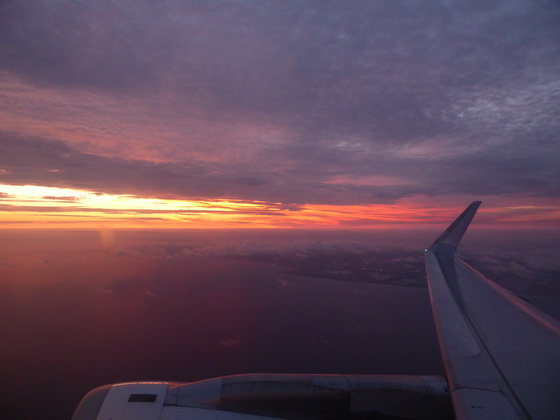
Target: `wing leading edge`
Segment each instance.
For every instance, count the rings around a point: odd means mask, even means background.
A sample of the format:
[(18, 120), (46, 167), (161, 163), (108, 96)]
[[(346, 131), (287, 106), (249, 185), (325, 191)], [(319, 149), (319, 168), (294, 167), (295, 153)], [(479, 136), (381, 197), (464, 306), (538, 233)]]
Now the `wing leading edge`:
[(560, 326), (558, 322), (485, 277), (456, 256), (457, 247), (480, 205), (478, 201), (471, 204), (425, 252), (425, 258), (431, 302), (444, 363), (450, 387), (455, 413), (458, 419), (513, 419), (560, 418)]

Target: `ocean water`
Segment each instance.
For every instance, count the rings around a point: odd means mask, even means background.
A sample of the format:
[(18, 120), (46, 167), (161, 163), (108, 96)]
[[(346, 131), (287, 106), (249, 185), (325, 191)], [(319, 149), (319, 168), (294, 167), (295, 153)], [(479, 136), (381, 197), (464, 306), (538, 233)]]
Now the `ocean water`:
[[(432, 320), (427, 289), (347, 282), (285, 274), (281, 266), (224, 258), (209, 252), (202, 254), (177, 251), (177, 233), (4, 231), (0, 245), (0, 410), (3, 418), (24, 419), (68, 419), (84, 394), (94, 387), (108, 383), (141, 380), (195, 381), (211, 377), (244, 373), (442, 374), (443, 370)], [(188, 238), (200, 247), (213, 248), (223, 233), (210, 233)], [(238, 239), (229, 236), (227, 246), (233, 246)]]

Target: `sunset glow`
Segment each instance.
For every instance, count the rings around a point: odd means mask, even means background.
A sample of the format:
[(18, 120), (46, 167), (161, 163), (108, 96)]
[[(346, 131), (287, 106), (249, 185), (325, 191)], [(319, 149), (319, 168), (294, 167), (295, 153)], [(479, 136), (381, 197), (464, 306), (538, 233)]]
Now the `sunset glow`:
[[(116, 228), (327, 228), (353, 229), (395, 227), (418, 227), (432, 223), (445, 223), (457, 209), (452, 207), (435, 209), (410, 201), (397, 204), (355, 205), (340, 206), (330, 205), (304, 205), (287, 208), (280, 203), (252, 202), (237, 200), (186, 200), (147, 198), (128, 195), (115, 195), (65, 188), (26, 185), (22, 186), (0, 185), (0, 213), (3, 228), (96, 228), (100, 226)], [(506, 205), (483, 212), (482, 221), (517, 226), (554, 223), (560, 216), (559, 207), (529, 206), (520, 207)]]
[(311, 2), (254, 2), (250, 0), (154, 3), (122, 1), (116, 2), (51, 2), (28, 5), (15, 1), (1, 10), (0, 41), (0, 228), (97, 228), (98, 224), (122, 228), (298, 228), (361, 229), (442, 224), (475, 199), (482, 201), (478, 223), (502, 227), (559, 227), (560, 198), (558, 95), (560, 91), (557, 13), (556, 6), (519, 5), (500, 0), (491, 6), (438, 4), (429, 9), (412, 4), (360, 1), (323, 7)]

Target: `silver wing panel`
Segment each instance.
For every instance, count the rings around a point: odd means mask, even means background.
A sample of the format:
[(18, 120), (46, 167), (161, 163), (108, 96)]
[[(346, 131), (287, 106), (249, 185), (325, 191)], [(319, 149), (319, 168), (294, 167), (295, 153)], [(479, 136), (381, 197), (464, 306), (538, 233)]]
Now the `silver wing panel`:
[(455, 255), (458, 244), (474, 215), (480, 203), (475, 202), (442, 234), (427, 251), (425, 255), (430, 295), (438, 336), (452, 395), (455, 412), (458, 419), (560, 418), (560, 327), (559, 323), (483, 276)]

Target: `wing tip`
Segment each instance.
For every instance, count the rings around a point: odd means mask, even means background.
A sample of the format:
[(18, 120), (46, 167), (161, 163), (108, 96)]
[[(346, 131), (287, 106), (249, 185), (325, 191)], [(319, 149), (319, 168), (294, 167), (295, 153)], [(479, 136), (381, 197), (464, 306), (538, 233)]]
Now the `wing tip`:
[(433, 251), (438, 250), (442, 250), (442, 247), (451, 252), (455, 252), (463, 236), (482, 202), (480, 201), (473, 201), (455, 220), (435, 241), (429, 249)]

